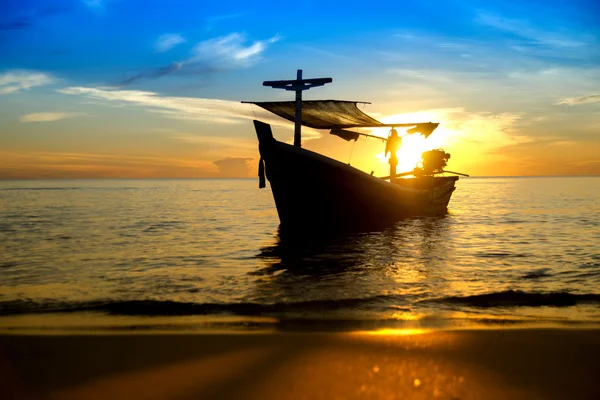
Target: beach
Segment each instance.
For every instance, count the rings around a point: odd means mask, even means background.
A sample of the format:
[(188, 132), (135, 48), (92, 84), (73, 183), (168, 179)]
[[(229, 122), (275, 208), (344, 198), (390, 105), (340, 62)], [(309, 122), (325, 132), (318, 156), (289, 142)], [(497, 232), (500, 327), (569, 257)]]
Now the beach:
[(600, 331), (596, 328), (528, 328), (524, 329), (495, 329), (424, 331), (411, 329), (368, 332), (340, 333), (174, 334), (161, 334), (140, 332), (111, 334), (0, 335), (0, 367), (2, 379), (2, 399), (81, 399), (351, 399), (358, 398), (381, 399), (575, 399), (600, 398), (600, 388), (596, 380), (600, 373)]

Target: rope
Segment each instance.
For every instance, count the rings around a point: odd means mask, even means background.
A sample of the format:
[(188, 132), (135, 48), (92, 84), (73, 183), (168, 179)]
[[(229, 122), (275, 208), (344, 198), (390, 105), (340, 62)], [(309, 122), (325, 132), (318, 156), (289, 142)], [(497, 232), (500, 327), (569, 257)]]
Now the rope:
[(264, 161), (262, 157), (260, 157), (259, 162), (258, 172), (259, 180), (259, 188), (261, 189), (266, 187), (265, 174), (265, 170)]
[(351, 150), (348, 161), (348, 165), (350, 165), (351, 157), (352, 159), (353, 152), (356, 142), (356, 141), (355, 139), (351, 148)]
[(254, 118), (257, 119), (254, 108), (254, 104), (251, 103), (250, 106), (251, 104), (251, 108), (254, 115)]

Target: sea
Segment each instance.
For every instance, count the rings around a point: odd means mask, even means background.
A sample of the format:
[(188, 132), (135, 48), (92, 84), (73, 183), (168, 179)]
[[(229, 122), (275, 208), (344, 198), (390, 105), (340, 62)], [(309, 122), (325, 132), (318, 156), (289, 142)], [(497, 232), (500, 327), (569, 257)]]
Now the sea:
[(600, 177), (504, 177), (496, 178), (460, 178), (445, 216), (406, 218), (385, 229), (334, 236), (279, 237), (279, 222), (270, 188), (259, 190), (257, 179), (166, 179), (0, 180), (0, 332), (90, 332), (157, 331), (180, 332), (343, 331), (393, 329), (449, 329), (469, 327), (552, 325), (580, 326), (600, 323)]

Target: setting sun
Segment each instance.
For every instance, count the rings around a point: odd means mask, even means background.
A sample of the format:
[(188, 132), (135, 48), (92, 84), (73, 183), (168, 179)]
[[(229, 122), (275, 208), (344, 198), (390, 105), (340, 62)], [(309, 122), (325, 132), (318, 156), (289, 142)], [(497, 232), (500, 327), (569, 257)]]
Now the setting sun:
[[(421, 154), (425, 151), (435, 148), (433, 141), (426, 139), (419, 135), (408, 135), (402, 138), (402, 145), (397, 153), (398, 159), (398, 165), (397, 170), (399, 173), (406, 172), (413, 170), (417, 164), (421, 159)], [(385, 156), (384, 152), (376, 154), (377, 159), (384, 163), (388, 164), (388, 157)]]
[[(397, 172), (400, 173), (412, 171), (417, 165), (421, 159), (421, 154), (426, 151), (441, 148), (448, 144), (447, 138), (453, 133), (441, 125), (427, 138), (417, 134), (407, 134), (405, 130), (398, 130), (399, 135), (402, 137), (402, 145), (397, 153), (398, 161)], [(446, 116), (431, 112), (422, 112), (420, 113), (408, 113), (389, 116), (380, 118), (386, 123), (433, 122), (444, 121)], [(372, 130), (371, 134), (382, 137), (387, 137), (389, 134), (389, 129), (377, 128)], [(382, 151), (374, 155), (381, 164), (388, 164), (389, 157)], [(387, 169), (390, 167), (383, 167)]]

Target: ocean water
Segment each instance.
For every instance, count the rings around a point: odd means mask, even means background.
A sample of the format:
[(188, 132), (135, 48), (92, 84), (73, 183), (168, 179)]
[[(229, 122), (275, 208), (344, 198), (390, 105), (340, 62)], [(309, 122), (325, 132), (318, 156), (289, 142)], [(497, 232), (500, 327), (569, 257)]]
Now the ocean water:
[(459, 180), (446, 216), (433, 218), (409, 218), (383, 230), (336, 237), (285, 241), (278, 236), (278, 219), (270, 189), (259, 190), (257, 180), (68, 180), (0, 181), (0, 329), (133, 329), (141, 327), (168, 329), (200, 329), (223, 326), (245, 329), (351, 329), (393, 327), (441, 327), (480, 324), (575, 324), (600, 322), (600, 177), (548, 177), (544, 178), (472, 178)]

